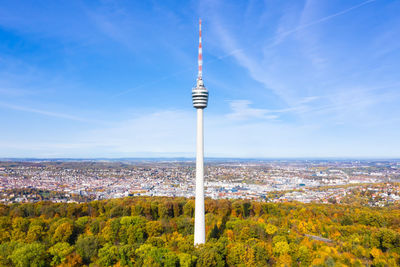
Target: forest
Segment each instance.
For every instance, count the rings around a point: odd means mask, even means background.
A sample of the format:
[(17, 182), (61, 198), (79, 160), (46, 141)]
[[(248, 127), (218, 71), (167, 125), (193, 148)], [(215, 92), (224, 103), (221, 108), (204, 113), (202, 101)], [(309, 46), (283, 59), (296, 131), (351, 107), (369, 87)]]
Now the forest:
[(205, 245), (193, 246), (194, 214), (194, 199), (159, 197), (128, 197), (128, 198), (94, 201), (86, 203), (54, 203), (46, 201), (32, 203), (0, 205), (0, 266), (219, 266), (400, 266), (400, 208), (395, 206), (378, 208), (373, 208), (357, 205), (305, 204), (293, 202), (285, 203), (274, 203), (245, 200), (206, 200), (206, 225), (207, 241)]

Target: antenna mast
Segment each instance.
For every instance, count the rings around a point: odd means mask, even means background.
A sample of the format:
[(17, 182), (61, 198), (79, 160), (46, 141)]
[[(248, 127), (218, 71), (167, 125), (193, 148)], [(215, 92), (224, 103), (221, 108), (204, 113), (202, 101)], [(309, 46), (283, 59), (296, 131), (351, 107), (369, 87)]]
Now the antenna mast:
[(199, 21), (199, 40), (198, 57), (198, 80), (202, 80), (202, 62), (203, 64), (202, 57), (202, 37), (201, 22), (201, 18)]

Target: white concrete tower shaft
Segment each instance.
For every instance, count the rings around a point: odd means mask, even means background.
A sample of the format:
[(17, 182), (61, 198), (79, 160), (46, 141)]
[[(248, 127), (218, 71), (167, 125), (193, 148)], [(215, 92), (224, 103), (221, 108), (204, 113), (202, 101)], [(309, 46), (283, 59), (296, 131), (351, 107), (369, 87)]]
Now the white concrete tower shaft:
[(192, 91), (193, 106), (197, 109), (197, 126), (196, 149), (196, 174), (195, 209), (195, 221), (194, 244), (205, 244), (205, 219), (204, 196), (204, 148), (203, 139), (204, 141), (203, 132), (203, 110), (207, 107), (208, 101), (208, 91), (205, 87), (202, 77), (202, 49), (201, 26), (201, 19), (199, 22), (199, 34), (198, 67), (198, 74), (196, 86)]
[(194, 240), (194, 244), (205, 244), (205, 220), (204, 187), (204, 161), (203, 159), (204, 155), (203, 132), (203, 109), (197, 109), (197, 142), (196, 150), (197, 148), (196, 157), (196, 180), (195, 211), (195, 225)]

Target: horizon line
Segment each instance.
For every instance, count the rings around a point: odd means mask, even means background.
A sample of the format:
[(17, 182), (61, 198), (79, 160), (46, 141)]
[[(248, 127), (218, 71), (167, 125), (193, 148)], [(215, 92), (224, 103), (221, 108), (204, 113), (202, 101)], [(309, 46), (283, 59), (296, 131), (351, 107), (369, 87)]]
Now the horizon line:
[[(83, 161), (85, 160), (90, 161), (95, 161), (108, 160), (112, 161), (135, 160), (184, 160), (186, 161), (191, 160), (195, 161), (195, 157), (176, 156), (170, 157), (166, 156), (162, 156), (158, 157), (154, 156), (155, 157), (0, 157), (0, 162), (5, 161), (16, 161), (20, 160), (29, 161), (34, 161), (38, 160), (43, 161), (53, 161), (57, 160), (62, 161), (74, 161), (72, 160)], [(268, 161), (273, 160), (372, 160), (376, 161), (383, 160), (400, 160), (400, 157), (348, 157), (342, 156), (344, 157), (203, 157), (207, 160), (264, 160)]]

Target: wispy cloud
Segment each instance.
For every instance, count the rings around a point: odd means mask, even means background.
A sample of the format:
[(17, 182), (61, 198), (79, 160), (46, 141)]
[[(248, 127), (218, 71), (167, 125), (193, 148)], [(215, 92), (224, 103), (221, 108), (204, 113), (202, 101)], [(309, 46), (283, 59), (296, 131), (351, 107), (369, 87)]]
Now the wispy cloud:
[(230, 107), (232, 111), (232, 112), (226, 115), (229, 119), (239, 120), (252, 119), (262, 119), (273, 120), (278, 118), (278, 116), (273, 114), (272, 115), (270, 110), (264, 109), (254, 108), (250, 107), (251, 103), (251, 101), (245, 100), (233, 100), (235, 101), (230, 101)]
[[(343, 15), (368, 4), (378, 0), (368, 0), (356, 5), (352, 6), (346, 9), (340, 11), (306, 23), (301, 23), (297, 26), (290, 29), (288, 29), (281, 24), (277, 28), (276, 35), (265, 40), (261, 40), (253, 44), (253, 46), (245, 48), (241, 48), (232, 41), (235, 39), (228, 37), (231, 35), (222, 26), (221, 18), (217, 17), (216, 12), (212, 14), (215, 27), (222, 38), (226, 47), (228, 52), (224, 55), (218, 57), (219, 60), (229, 57), (233, 56), (239, 58), (237, 59), (243, 58), (239, 62), (242, 60), (247, 61), (243, 57), (243, 52), (247, 50), (254, 49), (254, 46), (259, 46), (263, 44), (267, 43), (266, 48), (271, 48), (275, 46), (280, 44), (286, 37), (292, 34), (297, 32), (319, 24), (330, 20), (336, 17)], [(305, 6), (308, 6), (309, 1), (307, 1)]]
[(75, 116), (68, 114), (49, 111), (33, 108), (28, 107), (19, 105), (10, 104), (2, 102), (0, 102), (0, 107), (2, 108), (9, 109), (17, 111), (21, 111), (29, 113), (37, 114), (52, 117), (82, 122), (88, 122), (95, 123), (93, 122), (99, 123), (99, 121), (96, 121), (83, 118)]
[[(302, 23), (298, 26), (290, 30), (280, 33), (286, 35), (291, 34), (300, 30), (305, 29), (310, 27), (327, 21), (337, 17), (345, 14), (362, 7), (373, 2), (378, 1), (376, 0), (368, 0), (361, 3), (340, 11), (323, 17), (312, 21), (307, 23)], [(305, 6), (308, 6), (308, 3), (310, 3), (310, 0), (308, 0)]]
[[(329, 92), (337, 92), (341, 85), (336, 89), (330, 85), (328, 90), (324, 92), (320, 92), (321, 88), (316, 88), (314, 80), (309, 84), (303, 83), (310, 79), (316, 79), (317, 71), (312, 72), (307, 64), (307, 60), (299, 55), (294, 55), (298, 58), (292, 58), (293, 62), (287, 62), (287, 56), (282, 61), (280, 55), (282, 51), (277, 49), (287, 36), (333, 19), (353, 11), (377, 0), (369, 0), (323, 17), (307, 22), (304, 11), (300, 15), (300, 25), (296, 26), (291, 29), (287, 29), (287, 26), (283, 27), (278, 26), (277, 34), (273, 37), (266, 38), (258, 43), (245, 47), (241, 47), (237, 38), (225, 27), (221, 17), (215, 11), (211, 13), (213, 17), (214, 27), (219, 37), (224, 48), (228, 52), (225, 56), (233, 56), (242, 67), (246, 68), (252, 78), (264, 85), (265, 88), (269, 89), (277, 95), (285, 102), (288, 107), (280, 110), (285, 111), (298, 111), (298, 116), (321, 105), (325, 105), (328, 100), (330, 105), (344, 106), (344, 103), (337, 103), (338, 99), (330, 99), (323, 97), (320, 102), (315, 102), (317, 97), (329, 94)], [(309, 59), (314, 64), (319, 66), (325, 62), (324, 56), (315, 54)], [(268, 51), (263, 58), (253, 52), (255, 46), (259, 46), (264, 42), (263, 50)], [(297, 67), (298, 72), (288, 71), (288, 67), (294, 68), (293, 66)], [(314, 101), (311, 109), (306, 101)], [(311, 2), (307, 0), (306, 7), (310, 6)], [(312, 54), (309, 50), (306, 56), (308, 57)], [(303, 99), (303, 103), (299, 103), (299, 99)], [(290, 80), (284, 77), (290, 75)], [(292, 53), (291, 50), (286, 53)]]
[(125, 9), (120, 6), (116, 3), (109, 3), (105, 6), (101, 5), (96, 8), (85, 8), (87, 14), (89, 18), (97, 29), (106, 36), (111, 39), (129, 49), (134, 52), (136, 42), (133, 37), (134, 30), (136, 26), (133, 17), (128, 15)]

